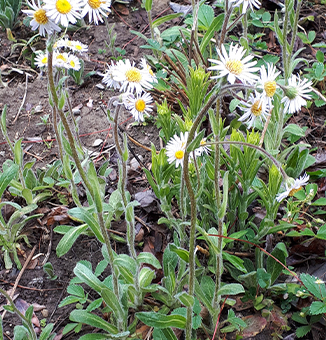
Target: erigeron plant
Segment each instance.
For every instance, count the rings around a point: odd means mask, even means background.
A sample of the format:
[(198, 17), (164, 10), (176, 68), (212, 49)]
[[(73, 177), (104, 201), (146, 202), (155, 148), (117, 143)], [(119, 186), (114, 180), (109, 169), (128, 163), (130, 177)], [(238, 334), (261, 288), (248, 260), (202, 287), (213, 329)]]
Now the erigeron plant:
[[(158, 153), (152, 146), (152, 175), (146, 171), (149, 182), (162, 205), (162, 210), (167, 216), (160, 220), (175, 229), (174, 241), (164, 253), (163, 265), (164, 277), (161, 285), (153, 285), (154, 271), (142, 264), (149, 264), (158, 270), (161, 265), (153, 255), (143, 253), (137, 254), (135, 249), (134, 208), (137, 204), (126, 191), (126, 165), (128, 154), (126, 137), (119, 141), (117, 126), (118, 115), (122, 107), (130, 111), (136, 121), (141, 122), (154, 111), (153, 100), (149, 92), (158, 81), (144, 58), (138, 66), (128, 59), (110, 63), (102, 79), (106, 85), (120, 91), (122, 95), (111, 98), (109, 109), (114, 109), (114, 117), (110, 117), (114, 124), (114, 138), (119, 158), (119, 187), (111, 196), (108, 203), (104, 202), (104, 180), (97, 175), (94, 164), (85, 158), (77, 140), (78, 126), (69, 127), (65, 110), (72, 112), (67, 89), (67, 79), (59, 80), (69, 70), (79, 71), (80, 61), (72, 52), (87, 53), (87, 45), (65, 39), (57, 40), (57, 32), (86, 15), (97, 24), (109, 11), (109, 1), (87, 0), (47, 0), (30, 3), (32, 10), (25, 13), (33, 18), (31, 25), (33, 30), (39, 29), (40, 34), (48, 37), (47, 51), (39, 54), (36, 60), (38, 66), (46, 68), (49, 81), (50, 101), (60, 157), (77, 207), (70, 210), (69, 214), (84, 223), (76, 227), (60, 226), (57, 230), (65, 235), (59, 248), (61, 255), (67, 251), (79, 235), (89, 230), (103, 243), (103, 259), (94, 272), (87, 262), (79, 262), (74, 271), (76, 277), (69, 286), (69, 296), (61, 305), (73, 303), (89, 304), (85, 309), (72, 311), (70, 318), (72, 322), (66, 330), (79, 330), (83, 322), (106, 331), (98, 337), (112, 337), (124, 339), (135, 333), (136, 323), (128, 324), (129, 308), (140, 308), (145, 294), (149, 293), (164, 304), (160, 312), (136, 312), (138, 319), (155, 328), (155, 335), (175, 339), (171, 326), (185, 329), (187, 340), (192, 339), (201, 322), (198, 306), (204, 305), (210, 313), (209, 321), (201, 326), (212, 335), (221, 311), (221, 297), (236, 295), (245, 291), (241, 284), (222, 285), (223, 261), (227, 261), (245, 274), (250, 274), (241, 259), (227, 255), (223, 250), (227, 245), (223, 238), (238, 239), (243, 237), (258, 243), (267, 235), (270, 224), (274, 222), (280, 201), (293, 194), (307, 184), (309, 177), (305, 175), (298, 179), (291, 178), (282, 167), (285, 157), (279, 157), (281, 142), (285, 132), (284, 126), (289, 116), (300, 109), (310, 97), (311, 82), (291, 73), (297, 60), (290, 54), (297, 28), (296, 24), (290, 43), (287, 42), (288, 24), (297, 23), (301, 1), (294, 12), (289, 0), (285, 1), (283, 33), (276, 17), (275, 29), (283, 49), (284, 74), (280, 74), (271, 62), (258, 67), (254, 55), (242, 45), (226, 43), (227, 31), (234, 23), (229, 20), (238, 7), (241, 13), (235, 20), (243, 19), (245, 37), (246, 33), (246, 14), (259, 6), (259, 1), (225, 1), (225, 14), (214, 60), (210, 40), (220, 20), (214, 21), (208, 35), (204, 36), (203, 43), (189, 59), (189, 67), (182, 69), (182, 63), (175, 58), (177, 67), (171, 74), (187, 97), (189, 105), (180, 104), (183, 118), (173, 115), (167, 104), (156, 105), (167, 147)], [(228, 141), (226, 137), (228, 130), (220, 117), (223, 97), (230, 94), (239, 100), (239, 109), (245, 113), (239, 119), (250, 130), (245, 135), (234, 129)], [(113, 219), (120, 218), (124, 212), (127, 224), (127, 239), (130, 255), (117, 255), (112, 248), (110, 235), (107, 230)], [(249, 220), (248, 207), (259, 195), (268, 217), (257, 227)], [(74, 160), (79, 175), (87, 192), (89, 209), (81, 207), (75, 186), (75, 179), (69, 161)], [(200, 265), (196, 252), (196, 241), (200, 234), (210, 247), (209, 269)], [(97, 292), (101, 298), (90, 302), (81, 285), (82, 281)], [(190, 54), (193, 44), (200, 44), (195, 18), (192, 36), (187, 42)], [(107, 306), (101, 311), (111, 313), (109, 322), (90, 312), (101, 307), (104, 301)], [(227, 320), (237, 331), (245, 325), (230, 312)], [(269, 171), (269, 181), (266, 185), (259, 177), (258, 171), (263, 167), (265, 162)], [(256, 268), (264, 270), (264, 255), (257, 247), (256, 256)], [(180, 218), (171, 214), (171, 199), (177, 198), (180, 209)], [(208, 118), (211, 135), (207, 136), (201, 127), (204, 117)], [(99, 276), (109, 264), (112, 274), (101, 282)], [(235, 222), (238, 212), (240, 219), (237, 228), (227, 224), (226, 215)], [(210, 67), (206, 69), (202, 50), (209, 54)], [(284, 193), (279, 193), (282, 177), (286, 187)], [(194, 18), (201, 9), (193, 2)], [(152, 3), (146, 0), (146, 10), (150, 12)], [(215, 282), (208, 274), (208, 270), (215, 274)], [(275, 281), (281, 270), (272, 273)], [(226, 303), (232, 305), (232, 300), (225, 298)], [(182, 289), (187, 283), (188, 291)], [(227, 233), (233, 227), (232, 234)], [(160, 46), (160, 54), (164, 49)]]

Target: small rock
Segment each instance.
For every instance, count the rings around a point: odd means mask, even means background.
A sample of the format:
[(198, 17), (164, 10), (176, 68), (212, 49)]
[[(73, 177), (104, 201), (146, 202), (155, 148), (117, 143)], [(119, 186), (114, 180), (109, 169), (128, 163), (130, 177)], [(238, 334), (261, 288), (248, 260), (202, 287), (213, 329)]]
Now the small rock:
[(47, 309), (43, 309), (42, 311), (41, 309), (41, 313), (45, 319), (46, 318), (47, 318), (49, 314), (48, 310)]
[[(131, 159), (130, 163), (130, 167), (132, 170), (136, 170), (139, 166), (140, 168), (140, 165), (136, 158), (132, 158), (134, 159)], [(138, 157), (142, 162), (143, 158), (140, 154)]]
[(39, 113), (43, 112), (43, 106), (39, 104), (39, 105), (36, 106), (35, 109), (34, 113)]
[(93, 145), (91, 146), (96, 147), (100, 146), (103, 142), (103, 140), (101, 139), (96, 139), (93, 144)]

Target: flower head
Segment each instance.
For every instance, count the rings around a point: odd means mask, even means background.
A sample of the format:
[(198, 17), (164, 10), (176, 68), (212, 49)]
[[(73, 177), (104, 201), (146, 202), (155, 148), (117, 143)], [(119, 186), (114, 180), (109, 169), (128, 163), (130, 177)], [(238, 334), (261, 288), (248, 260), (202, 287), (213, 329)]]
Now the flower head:
[(259, 1), (257, 0), (228, 0), (232, 3), (238, 1), (237, 3), (232, 6), (234, 7), (238, 7), (242, 4), (243, 5), (242, 10), (242, 14), (245, 14), (247, 10), (248, 6), (250, 6), (251, 10), (254, 11), (254, 7), (258, 9), (260, 6), (261, 5)]
[(111, 0), (83, 0), (83, 5), (84, 7), (82, 11), (81, 16), (84, 17), (88, 12), (89, 22), (91, 23), (94, 21), (95, 24), (98, 25), (98, 21), (103, 22), (101, 15), (107, 17), (107, 13), (110, 12)]
[(152, 105), (149, 104), (153, 101), (153, 100), (150, 94), (149, 93), (145, 93), (141, 95), (140, 94), (136, 94), (136, 96), (130, 93), (126, 100), (125, 106), (131, 113), (136, 121), (141, 122), (139, 121), (144, 121), (144, 115), (145, 115), (149, 116), (148, 112), (152, 112)]
[(311, 92), (311, 88), (312, 82), (307, 79), (301, 80), (297, 75), (292, 75), (289, 81), (289, 85), (286, 87), (282, 87), (285, 94), (285, 97), (281, 101), (284, 105), (285, 112), (290, 113), (294, 113), (300, 110), (303, 105), (304, 107), (307, 103), (305, 99), (309, 99), (312, 97), (306, 93)]
[(151, 80), (152, 83), (156, 83), (158, 82), (155, 74), (154, 73), (152, 69), (148, 63), (147, 63), (145, 58), (142, 58), (140, 64), (141, 67), (143, 71), (145, 71), (149, 73)]
[(70, 69), (72, 69), (76, 71), (80, 70), (81, 66), (80, 62), (78, 57), (72, 54), (68, 54), (67, 63), (66, 61), (65, 68)]
[(183, 168), (183, 163), (185, 151), (185, 149), (187, 142), (188, 136), (188, 132), (182, 133), (182, 131), (180, 137), (176, 135), (173, 136), (166, 146), (166, 156), (167, 154), (169, 164), (173, 163), (175, 161), (175, 165), (176, 169), (180, 164)]
[(36, 65), (40, 68), (45, 67), (47, 66), (48, 58), (48, 57), (46, 53), (42, 51), (38, 51), (34, 61)]
[(279, 203), (280, 202), (285, 198), (289, 196), (291, 197), (294, 196), (295, 193), (301, 190), (303, 186), (307, 184), (309, 179), (309, 175), (305, 174), (305, 175), (300, 177), (299, 179), (295, 179), (291, 178), (285, 183), (286, 189), (286, 191), (278, 195), (277, 195), (276, 199)]
[(209, 154), (211, 150), (209, 145), (207, 145), (207, 138), (203, 138), (200, 142), (200, 146), (196, 149), (195, 150), (195, 156), (198, 157), (203, 155), (204, 154), (208, 155)]
[(245, 112), (243, 116), (241, 116), (238, 120), (243, 122), (248, 123), (248, 128), (250, 129), (253, 125), (255, 121), (258, 117), (262, 122), (262, 119), (266, 119), (269, 114), (269, 110), (266, 106), (264, 107), (262, 103), (261, 96), (256, 90), (254, 96), (251, 92), (248, 102), (241, 102), (242, 106), (239, 106), (241, 110)]
[(128, 58), (125, 62), (121, 62), (118, 67), (114, 69), (112, 76), (115, 81), (121, 83), (120, 92), (132, 92), (141, 93), (145, 89), (150, 89), (154, 86), (151, 85), (151, 77), (147, 71), (141, 70), (135, 67), (133, 62), (132, 65)]
[(44, 0), (45, 6), (44, 4), (44, 9), (47, 10), (47, 13), (51, 19), (53, 19), (56, 24), (60, 22), (63, 27), (68, 27), (69, 23), (75, 24), (77, 20), (81, 18), (79, 12), (81, 8), (80, 0)]
[(37, 5), (34, 0), (32, 0), (32, 3), (31, 3), (27, 1), (28, 6), (33, 9), (27, 10), (22, 10), (22, 12), (26, 13), (28, 16), (33, 18), (30, 23), (32, 30), (36, 30), (39, 29), (39, 32), (41, 36), (45, 36), (47, 32), (50, 35), (55, 31), (59, 32), (62, 29), (57, 25), (49, 18), (47, 13), (45, 9), (40, 5), (40, 1), (38, 1)]
[(270, 109), (272, 106), (272, 100), (277, 88), (277, 84), (275, 80), (276, 78), (280, 73), (281, 72), (276, 72), (276, 68), (273, 64), (269, 63), (267, 65), (267, 72), (264, 65), (262, 65), (260, 69), (260, 73), (261, 77), (258, 81), (258, 85), (257, 86), (258, 88), (263, 90), (262, 95), (262, 100), (263, 106), (267, 106), (268, 105)]
[(67, 68), (67, 65), (69, 57), (68, 53), (64, 52), (65, 53), (60, 53), (55, 51), (53, 55), (53, 66), (60, 68)]
[(212, 59), (209, 59), (210, 62), (217, 64), (216, 66), (212, 66), (207, 70), (219, 71), (219, 75), (211, 77), (212, 79), (219, 78), (223, 77), (227, 75), (227, 80), (232, 84), (234, 84), (237, 78), (244, 83), (251, 83), (259, 78), (252, 73), (258, 71), (259, 68), (253, 67), (257, 62), (255, 61), (249, 62), (254, 56), (249, 55), (242, 59), (242, 58), (246, 52), (242, 46), (236, 45), (234, 47), (232, 42), (229, 51), (229, 56), (223, 44), (221, 48), (222, 54), (218, 49), (217, 52), (220, 57), (220, 61)]
[(316, 284), (324, 284), (324, 281), (319, 278), (318, 277), (315, 281)]
[(118, 81), (114, 80), (113, 75), (119, 69), (119, 65), (122, 63), (123, 65), (123, 61), (119, 60), (115, 65), (113, 61), (111, 61), (111, 65), (108, 65), (108, 68), (104, 75), (102, 75), (103, 77), (102, 82), (106, 84), (107, 87), (112, 87), (115, 89), (119, 89), (121, 85), (122, 84)]

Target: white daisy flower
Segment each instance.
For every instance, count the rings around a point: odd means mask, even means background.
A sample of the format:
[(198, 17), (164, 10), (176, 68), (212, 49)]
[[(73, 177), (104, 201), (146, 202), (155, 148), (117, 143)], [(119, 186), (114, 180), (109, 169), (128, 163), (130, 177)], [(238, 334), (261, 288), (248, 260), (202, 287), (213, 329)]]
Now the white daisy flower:
[(166, 154), (168, 158), (168, 163), (170, 164), (174, 162), (175, 160), (175, 165), (176, 169), (180, 164), (183, 168), (183, 163), (185, 151), (185, 147), (187, 142), (188, 136), (188, 132), (182, 133), (182, 131), (180, 137), (176, 135), (173, 136), (166, 146)]
[(219, 56), (221, 60), (207, 59), (211, 62), (217, 64), (216, 66), (212, 66), (207, 70), (219, 71), (219, 75), (211, 77), (211, 79), (221, 78), (227, 75), (227, 79), (229, 83), (234, 84), (237, 78), (244, 83), (251, 83), (257, 80), (259, 76), (257, 76), (252, 73), (258, 71), (259, 68), (253, 67), (257, 62), (255, 61), (249, 62), (254, 56), (250, 55), (246, 56), (243, 60), (241, 60), (246, 52), (242, 46), (237, 45), (233, 46), (233, 43), (231, 43), (228, 55), (223, 44), (222, 46), (222, 54), (218, 49), (217, 51)]
[(88, 47), (87, 45), (82, 43), (78, 41), (72, 41), (73, 44), (72, 45), (71, 50), (76, 52), (83, 53), (88, 51)]
[[(257, 0), (240, 0), (235, 4), (234, 3), (233, 7), (238, 7), (242, 4), (243, 5), (242, 10), (242, 14), (245, 14), (247, 10), (248, 6), (250, 6), (251, 10), (254, 11), (254, 7), (258, 9), (260, 8), (261, 3)], [(232, 3), (238, 1), (236, 0), (228, 0)]]
[(69, 23), (75, 24), (78, 18), (79, 20), (81, 17), (78, 11), (80, 11), (81, 7), (80, 0), (44, 0), (45, 5), (44, 7), (47, 11), (48, 16), (55, 21), (56, 24), (60, 22), (63, 27), (68, 27)]
[(60, 53), (55, 51), (53, 54), (53, 66), (60, 68), (66, 68), (68, 63), (69, 57), (68, 53), (64, 52), (65, 53)]
[(47, 54), (46, 53), (42, 51), (37, 51), (39, 52), (35, 58), (34, 63), (40, 68), (45, 67), (47, 66), (48, 58)]
[(260, 74), (261, 76), (256, 87), (263, 90), (262, 97), (263, 106), (267, 106), (268, 105), (270, 109), (272, 106), (272, 100), (278, 86), (275, 80), (276, 78), (281, 72), (276, 72), (276, 68), (273, 64), (269, 63), (267, 65), (267, 72), (264, 65), (262, 65), (260, 69)]
[(108, 68), (106, 72), (103, 76), (102, 82), (106, 84), (107, 87), (113, 87), (115, 90), (120, 88), (121, 84), (121, 83), (113, 79), (113, 75), (119, 67), (119, 66), (122, 62), (123, 65), (123, 61), (119, 60), (117, 64), (114, 64), (113, 60), (112, 62), (111, 60), (111, 65), (108, 65)]
[(149, 93), (145, 93), (141, 95), (137, 93), (135, 97), (132, 93), (128, 96), (127, 101), (125, 105), (126, 109), (130, 111), (136, 121), (141, 122), (139, 121), (144, 121), (144, 115), (150, 116), (148, 112), (152, 112), (152, 105), (149, 104), (154, 101)]
[(72, 55), (68, 55), (68, 59), (66, 65), (65, 63), (65, 68), (70, 69), (72, 69), (76, 71), (80, 70), (81, 66), (79, 59), (77, 56), (70, 54)]
[(268, 107), (264, 107), (262, 103), (261, 96), (256, 90), (254, 96), (251, 92), (248, 102), (241, 101), (243, 102), (240, 103), (246, 107), (240, 106), (238, 107), (246, 113), (243, 116), (238, 119), (239, 121), (244, 122), (248, 124), (248, 129), (250, 129), (253, 125), (256, 119), (259, 117), (262, 122), (262, 119), (266, 119), (269, 114), (269, 110)]
[(210, 152), (211, 151), (210, 146), (207, 145), (207, 138), (203, 138), (200, 142), (200, 147), (196, 149), (195, 150), (195, 156), (198, 157), (204, 154), (208, 155)]
[(286, 189), (286, 191), (282, 193), (277, 195), (276, 199), (279, 203), (280, 202), (285, 198), (289, 196), (291, 197), (294, 196), (295, 193), (301, 190), (304, 185), (308, 184), (309, 176), (310, 175), (304, 174), (306, 175), (300, 177), (299, 179), (295, 179), (291, 178), (285, 183)]
[(73, 41), (72, 41), (67, 38), (61, 38), (63, 39), (59, 39), (54, 45), (56, 45), (53, 47), (57, 49), (62, 48), (67, 48), (72, 49), (73, 47)]
[(148, 63), (147, 62), (145, 58), (142, 58), (140, 64), (140, 65), (142, 69), (143, 70), (148, 71), (149, 75), (150, 74), (152, 84), (153, 83), (157, 83), (158, 81), (155, 74), (154, 73), (152, 69)]
[(31, 26), (33, 31), (37, 30), (39, 27), (39, 33), (42, 37), (46, 35), (46, 33), (50, 35), (55, 31), (59, 32), (62, 29), (58, 26), (49, 18), (45, 9), (41, 7), (40, 2), (39, 0), (38, 1), (37, 5), (34, 0), (32, 0), (32, 4), (28, 1), (27, 0), (27, 5), (31, 8), (33, 9), (29, 10), (22, 10), (22, 12), (26, 13), (28, 16), (33, 18), (30, 23), (30, 27)]
[(81, 16), (84, 17), (88, 12), (89, 22), (92, 23), (94, 19), (94, 24), (98, 25), (98, 21), (103, 22), (101, 15), (108, 17), (107, 12), (109, 13), (111, 12), (110, 8), (111, 4), (111, 0), (83, 0), (83, 5), (84, 7), (82, 11)]
[(120, 92), (132, 92), (141, 93), (145, 89), (150, 89), (153, 87), (151, 83), (151, 76), (147, 71), (141, 70), (135, 67), (133, 62), (132, 65), (128, 59), (126, 61), (119, 64), (119, 67), (115, 68), (112, 76), (115, 81), (121, 83)]
[(306, 93), (311, 92), (311, 88), (312, 82), (307, 79), (300, 80), (300, 76), (292, 75), (288, 82), (288, 86), (282, 88), (284, 92), (285, 96), (281, 101), (284, 105), (284, 111), (291, 114), (296, 112), (300, 110), (303, 105), (304, 107), (307, 103), (305, 99), (309, 99), (312, 97)]

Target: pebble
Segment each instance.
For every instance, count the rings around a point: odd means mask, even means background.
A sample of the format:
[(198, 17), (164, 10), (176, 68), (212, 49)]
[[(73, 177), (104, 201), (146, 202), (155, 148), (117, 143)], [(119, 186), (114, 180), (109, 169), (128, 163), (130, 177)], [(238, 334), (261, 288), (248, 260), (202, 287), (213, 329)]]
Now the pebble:
[(46, 318), (47, 318), (49, 314), (48, 310), (47, 309), (43, 309), (42, 311), (41, 309), (41, 313), (45, 319)]
[[(139, 166), (140, 168), (140, 165), (136, 158), (132, 158), (130, 162), (130, 167), (132, 170), (136, 170)], [(143, 161), (143, 158), (140, 154), (138, 157), (141, 160), (139, 161)]]

